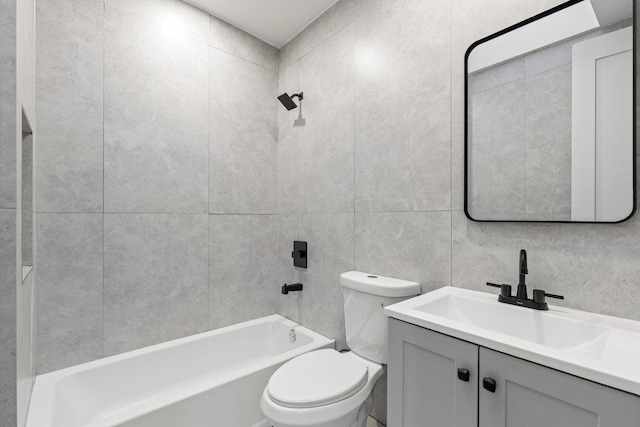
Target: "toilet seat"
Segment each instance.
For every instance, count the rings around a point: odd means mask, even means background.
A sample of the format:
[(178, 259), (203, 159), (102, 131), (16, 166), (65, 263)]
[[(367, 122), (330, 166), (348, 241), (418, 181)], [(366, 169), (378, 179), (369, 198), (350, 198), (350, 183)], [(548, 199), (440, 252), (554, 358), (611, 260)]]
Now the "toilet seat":
[(366, 385), (368, 378), (368, 368), (363, 364), (332, 349), (323, 349), (304, 354), (286, 363), (271, 376), (266, 390), (270, 398), (279, 405), (292, 408), (310, 408), (328, 405), (344, 400), (354, 395)]

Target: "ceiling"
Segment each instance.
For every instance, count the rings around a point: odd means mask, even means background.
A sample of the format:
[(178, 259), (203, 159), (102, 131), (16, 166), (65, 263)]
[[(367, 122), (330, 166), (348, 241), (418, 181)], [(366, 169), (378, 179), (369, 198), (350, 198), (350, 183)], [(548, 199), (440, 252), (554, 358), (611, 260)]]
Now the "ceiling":
[(278, 48), (282, 47), (302, 30), (336, 2), (336, 0), (184, 0)]

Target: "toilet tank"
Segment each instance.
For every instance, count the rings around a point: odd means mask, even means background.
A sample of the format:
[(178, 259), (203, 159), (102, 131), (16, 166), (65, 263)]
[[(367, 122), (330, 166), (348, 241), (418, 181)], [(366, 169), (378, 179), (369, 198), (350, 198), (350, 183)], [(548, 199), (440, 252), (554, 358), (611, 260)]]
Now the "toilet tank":
[(341, 274), (340, 280), (343, 290), (346, 340), (351, 351), (369, 360), (383, 364), (387, 364), (387, 319), (383, 312), (384, 307), (404, 300), (420, 294), (420, 285), (416, 282), (397, 279), (361, 272), (351, 271)]

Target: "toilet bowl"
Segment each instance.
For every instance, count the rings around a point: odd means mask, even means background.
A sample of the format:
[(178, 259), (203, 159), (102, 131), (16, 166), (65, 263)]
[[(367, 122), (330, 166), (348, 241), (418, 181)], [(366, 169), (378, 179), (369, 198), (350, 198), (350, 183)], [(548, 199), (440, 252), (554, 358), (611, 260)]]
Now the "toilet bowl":
[(383, 312), (384, 307), (420, 294), (420, 287), (418, 283), (353, 271), (341, 274), (340, 281), (343, 288), (346, 339), (351, 351), (341, 353), (332, 349), (317, 350), (297, 357), (286, 363), (273, 374), (261, 397), (261, 410), (268, 421), (275, 427), (364, 427), (369, 413), (373, 406), (373, 390), (377, 381), (384, 373), (387, 360), (387, 320)]

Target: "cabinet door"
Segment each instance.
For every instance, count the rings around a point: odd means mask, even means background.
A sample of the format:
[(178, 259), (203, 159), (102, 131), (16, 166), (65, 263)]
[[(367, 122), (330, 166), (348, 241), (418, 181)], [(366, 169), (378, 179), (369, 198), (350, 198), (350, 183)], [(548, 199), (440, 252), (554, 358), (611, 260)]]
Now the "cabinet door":
[[(479, 427), (640, 427), (640, 398), (636, 396), (542, 366), (487, 349), (480, 348)], [(496, 385), (495, 392), (487, 391), (483, 385), (483, 378), (495, 379)]]
[[(477, 369), (478, 363), (478, 347), (472, 344), (396, 320), (389, 319), (388, 405), (388, 427), (477, 427), (478, 381)], [(469, 378), (465, 382), (464, 371), (461, 372), (463, 379), (458, 378), (458, 369), (469, 371)]]

